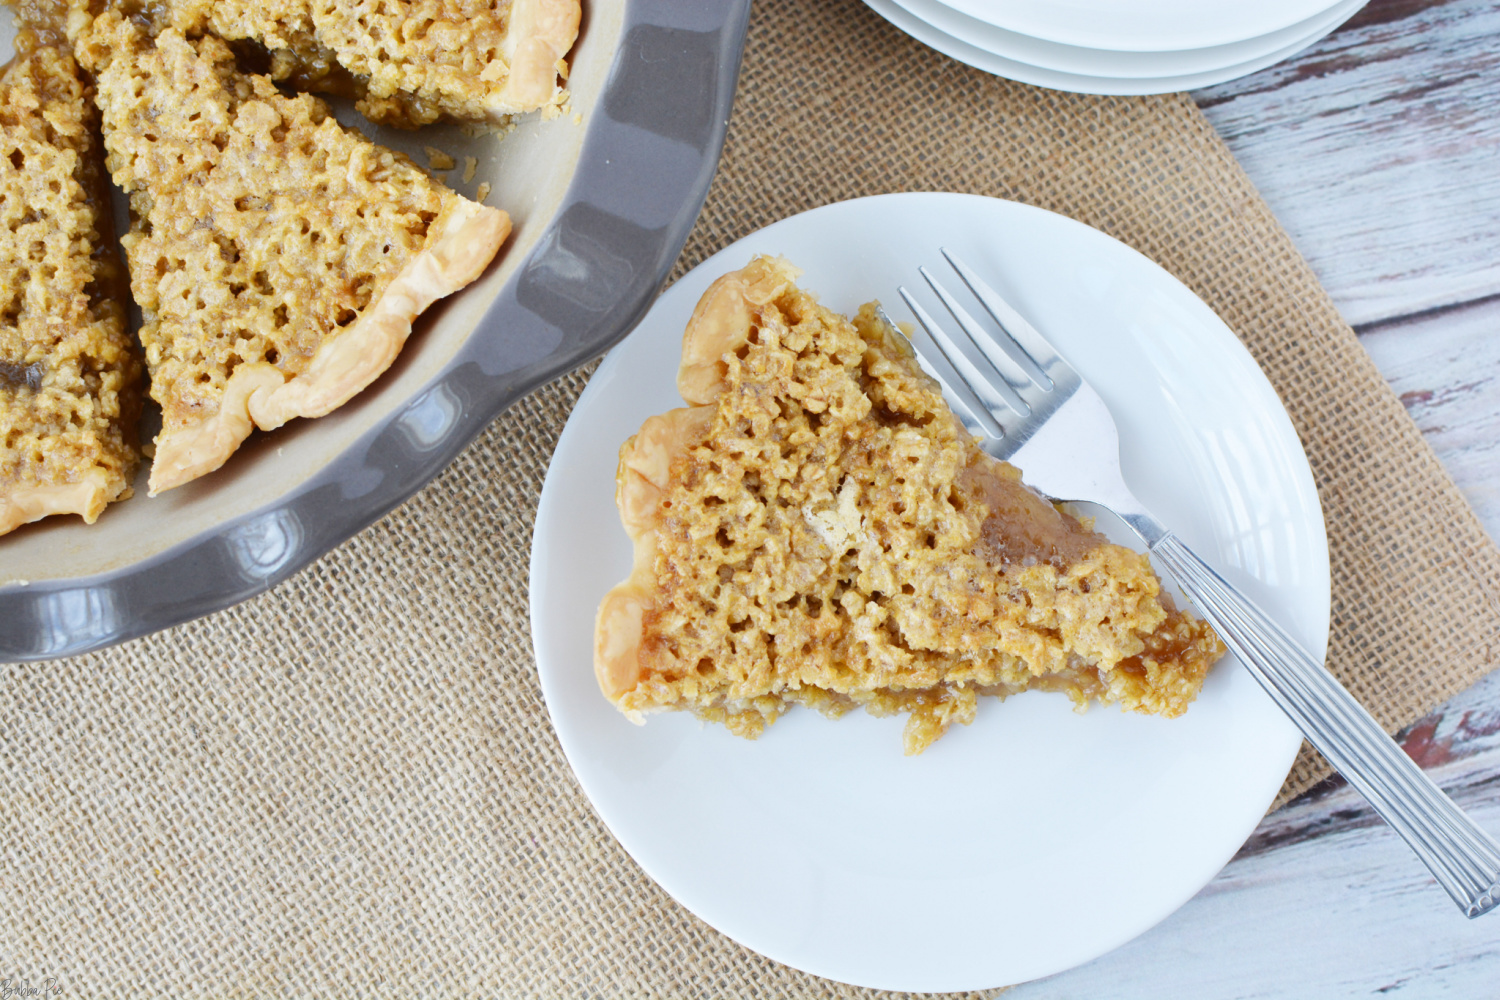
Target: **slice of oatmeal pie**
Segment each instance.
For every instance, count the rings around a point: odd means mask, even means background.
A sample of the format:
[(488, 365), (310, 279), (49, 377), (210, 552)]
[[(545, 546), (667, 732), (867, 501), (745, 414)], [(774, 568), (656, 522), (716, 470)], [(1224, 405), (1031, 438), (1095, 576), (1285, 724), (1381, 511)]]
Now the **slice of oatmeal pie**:
[(408, 159), (340, 126), (317, 97), (284, 95), (268, 77), (240, 72), (230, 47), (212, 35), (190, 38), (170, 27), (153, 38), (142, 24), (111, 9), (86, 26), (77, 41), (80, 62), (95, 74), (110, 172), (131, 200), (133, 221), (125, 245), (133, 293), (145, 316), (141, 333), (154, 397), (164, 412), (149, 483), (152, 495), (217, 469), (255, 427), (273, 429), (293, 418), (321, 416), (343, 404), (391, 365), (423, 309), (478, 278), (510, 231), (507, 214), (463, 198), (432, 179)]
[(907, 711), (906, 752), (921, 752), (953, 723), (973, 720), (978, 697), (1040, 689), (1066, 692), (1080, 707), (1094, 700), (1168, 717), (1183, 713), (1224, 648), (1207, 624), (1174, 608), (1144, 555), (1116, 545), (1024, 486), (1016, 468), (988, 456), (960, 424), (901, 336), (883, 325), (868, 304), (852, 321), (825, 308), (794, 284), (798, 271), (782, 259), (761, 258), (715, 282), (700, 300), (684, 337), (677, 387), (690, 406), (653, 417), (621, 448), (616, 502), (635, 547), (634, 570), (603, 600), (597, 616), (595, 666), (601, 689), (628, 716), (680, 708), (755, 737), (795, 702), (836, 715), (856, 706), (880, 715)]
[(513, 115), (556, 107), (565, 101), (566, 56), (578, 35), (581, 12), (579, 0), (167, 0), (151, 6), (154, 15), (190, 35), (206, 29), (228, 40), (250, 40), (264, 46), (271, 55), (273, 76), (303, 89), (338, 91), (358, 97), (360, 111), (373, 120), (409, 128), (443, 118), (498, 123)]
[(111, 237), (101, 149), (94, 134), (97, 114), (72, 56), (60, 45), (22, 46), (22, 54), (0, 75), (0, 534), (52, 514), (78, 514), (91, 524), (110, 502), (128, 497), (139, 456), (135, 432), (140, 410), (140, 366), (124, 323), (123, 278)]

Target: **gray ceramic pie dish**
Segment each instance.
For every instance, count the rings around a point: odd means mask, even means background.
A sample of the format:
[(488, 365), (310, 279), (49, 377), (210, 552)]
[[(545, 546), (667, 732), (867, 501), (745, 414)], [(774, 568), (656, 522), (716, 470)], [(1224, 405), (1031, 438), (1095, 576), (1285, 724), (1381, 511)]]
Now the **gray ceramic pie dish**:
[(424, 142), (445, 150), (474, 151), (467, 184), (493, 178), (492, 203), (509, 210), (517, 227), (501, 259), (486, 275), (423, 322), (395, 367), (360, 397), (333, 415), (252, 439), (221, 471), (156, 498), (146, 498), (143, 480), (134, 498), (113, 506), (91, 527), (75, 517), (49, 519), (0, 538), (0, 662), (78, 654), (184, 622), (263, 592), (378, 519), (430, 481), (499, 413), (527, 392), (603, 353), (626, 334), (647, 311), (683, 245), (706, 196), (724, 139), (743, 45), (750, 0), (594, 0), (588, 3), (569, 82), (579, 118), (526, 123), (504, 140), (464, 138), (456, 131), (399, 137), (420, 161)]

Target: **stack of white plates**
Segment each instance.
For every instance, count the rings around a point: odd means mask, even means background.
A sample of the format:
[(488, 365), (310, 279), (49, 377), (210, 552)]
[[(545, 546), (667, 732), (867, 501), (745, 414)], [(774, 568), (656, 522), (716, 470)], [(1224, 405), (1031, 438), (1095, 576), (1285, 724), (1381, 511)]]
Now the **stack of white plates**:
[(1003, 77), (1054, 89), (1096, 94), (1144, 94), (1174, 92), (1223, 82), (1269, 67), (1313, 44), (1355, 14), (1367, 0), (1022, 0), (865, 0), (873, 9), (914, 37), (956, 59)]

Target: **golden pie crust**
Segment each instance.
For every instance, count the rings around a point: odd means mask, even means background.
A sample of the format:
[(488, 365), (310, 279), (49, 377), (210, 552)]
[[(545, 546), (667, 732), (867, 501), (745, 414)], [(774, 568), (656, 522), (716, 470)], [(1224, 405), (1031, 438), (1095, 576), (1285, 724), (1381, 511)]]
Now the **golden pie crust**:
[(0, 534), (52, 514), (78, 514), (92, 524), (108, 503), (131, 495), (130, 483), (139, 459), (135, 430), (140, 410), (139, 369), (117, 297), (123, 290), (110, 244), (101, 152), (93, 134), (96, 117), (88, 89), (71, 55), (62, 48), (43, 44), (23, 54), (0, 75), (0, 323)]
[(715, 282), (699, 302), (685, 333), (678, 386), (689, 407), (651, 418), (621, 450), (616, 502), (635, 551), (633, 573), (603, 599), (596, 623), (595, 669), (602, 690), (627, 716), (680, 708), (753, 738), (796, 702), (836, 715), (856, 706), (880, 715), (906, 711), (905, 750), (919, 753), (955, 722), (972, 721), (981, 695), (1004, 696), (1029, 689), (1064, 691), (1081, 707), (1094, 700), (1170, 717), (1185, 711), (1223, 647), (1208, 625), (1174, 608), (1145, 556), (1113, 544), (1024, 486), (1016, 468), (990, 458), (960, 425), (899, 334), (887, 330), (868, 305), (851, 321), (821, 306), (795, 284), (798, 271), (782, 259), (761, 258)]
[(208, 34), (194, 38), (168, 27), (153, 37), (141, 24), (111, 9), (87, 25), (76, 42), (81, 63), (96, 75), (109, 168), (116, 183), (130, 196), (133, 220), (124, 242), (134, 295), (145, 316), (141, 331), (153, 396), (164, 412), (149, 484), (153, 496), (218, 468), (254, 428), (272, 429), (295, 417), (326, 415), (372, 381), (393, 362), (417, 316), (434, 301), (467, 285), (486, 268), (511, 230), (507, 214), (463, 198), (439, 184), (409, 160), (339, 125), (321, 99), (284, 95), (267, 76), (242, 73), (228, 44)]

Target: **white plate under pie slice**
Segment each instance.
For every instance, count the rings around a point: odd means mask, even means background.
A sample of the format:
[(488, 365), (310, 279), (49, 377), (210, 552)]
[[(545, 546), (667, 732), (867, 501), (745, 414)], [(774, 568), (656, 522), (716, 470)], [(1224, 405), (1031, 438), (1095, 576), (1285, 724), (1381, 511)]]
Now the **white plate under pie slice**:
[(918, 287), (918, 265), (941, 266), (938, 246), (948, 246), (987, 276), (1096, 386), (1120, 424), (1124, 473), (1142, 500), (1314, 651), (1327, 647), (1330, 568), (1319, 501), (1299, 441), (1274, 391), (1232, 332), (1188, 289), (1143, 256), (1091, 228), (1039, 209), (965, 194), (900, 194), (834, 204), (779, 222), (726, 248), (671, 287), (591, 379), (559, 441), (539, 504), (531, 566), (532, 627), (541, 682), (559, 739), (587, 796), (626, 851), (673, 897), (715, 928), (772, 959), (831, 979), (889, 989), (944, 991), (993, 987), (1049, 975), (1097, 957), (1156, 924), (1206, 884), (1250, 834), (1273, 799), (1301, 742), (1299, 734), (1232, 657), (1215, 666), (1198, 701), (1178, 720), (1125, 714), (1110, 707), (1075, 714), (1064, 696), (1036, 693), (982, 703), (975, 724), (954, 729), (920, 757), (901, 755), (901, 719), (852, 714), (836, 721), (796, 708), (753, 743), (683, 714), (659, 715), (636, 727), (601, 696), (592, 669), (592, 628), (598, 601), (631, 568), (631, 548), (612, 503), (618, 448), (649, 415), (682, 405), (674, 384), (683, 329), (700, 294), (713, 279), (761, 253), (784, 254), (805, 271), (801, 285), (841, 312), (878, 297), (906, 320), (895, 286)]

